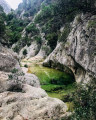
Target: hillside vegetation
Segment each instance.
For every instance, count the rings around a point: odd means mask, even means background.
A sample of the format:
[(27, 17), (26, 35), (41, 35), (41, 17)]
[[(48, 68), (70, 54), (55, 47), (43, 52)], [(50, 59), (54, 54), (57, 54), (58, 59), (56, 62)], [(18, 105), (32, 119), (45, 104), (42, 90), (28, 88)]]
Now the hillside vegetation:
[[(58, 39), (60, 40), (58, 41), (65, 41), (70, 31), (70, 25), (69, 23), (73, 20), (76, 15), (77, 14), (82, 12), (87, 13), (85, 12), (90, 12), (93, 14), (95, 13), (94, 4), (95, 0), (94, 1), (88, 0), (81, 0), (83, 1), (77, 0), (58, 0), (60, 1), (54, 0), (56, 1), (50, 0), (28, 0), (28, 2), (25, 0), (23, 0), (23, 4), (22, 2), (18, 7), (18, 10), (14, 11), (7, 15), (7, 21), (6, 19), (7, 25), (6, 29), (10, 29), (11, 33), (10, 32), (8, 33), (9, 39), (9, 45), (13, 45), (15, 43), (19, 41), (18, 45), (22, 47), (21, 48), (25, 46), (27, 44), (32, 42), (32, 39), (30, 38), (33, 36), (35, 36), (36, 35), (38, 31), (36, 27), (36, 24), (40, 24), (39, 25), (42, 31), (42, 33), (45, 33), (45, 39), (47, 40), (47, 44), (51, 47), (52, 51), (56, 46)], [(40, 11), (40, 13), (36, 16), (34, 26), (33, 28), (32, 25), (28, 25), (30, 23), (38, 11)], [(23, 30), (27, 25), (29, 26), (26, 29), (26, 33), (25, 37), (22, 38), (22, 32)], [(63, 33), (61, 37), (61, 34), (60, 29), (63, 25), (63, 27), (65, 26), (66, 28)], [(28, 35), (31, 33), (31, 36)], [(62, 38), (63, 35), (63, 40)], [(17, 51), (18, 53), (18, 50)]]

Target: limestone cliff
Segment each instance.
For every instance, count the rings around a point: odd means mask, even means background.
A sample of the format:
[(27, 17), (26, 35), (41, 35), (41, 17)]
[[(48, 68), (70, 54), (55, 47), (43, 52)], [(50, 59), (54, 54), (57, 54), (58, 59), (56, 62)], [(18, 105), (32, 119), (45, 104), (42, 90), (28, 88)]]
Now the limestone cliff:
[(91, 79), (89, 78), (95, 77), (96, 79), (96, 15), (86, 14), (80, 14), (82, 15), (78, 15), (73, 22), (72, 24), (71, 22), (71, 28), (72, 28), (70, 33), (67, 39), (67, 42), (65, 43), (62, 42), (57, 44), (57, 47), (55, 49), (48, 57), (44, 62), (44, 65), (47, 66), (58, 68), (60, 69), (60, 65), (62, 65), (65, 69), (65, 67), (70, 68), (73, 72), (77, 82), (86, 82)]

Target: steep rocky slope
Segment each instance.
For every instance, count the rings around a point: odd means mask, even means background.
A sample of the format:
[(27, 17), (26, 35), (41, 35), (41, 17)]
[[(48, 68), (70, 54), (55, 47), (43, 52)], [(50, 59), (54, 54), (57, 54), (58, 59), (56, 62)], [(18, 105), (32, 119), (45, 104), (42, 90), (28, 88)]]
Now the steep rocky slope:
[(60, 69), (60, 65), (64, 67), (70, 68), (73, 72), (77, 82), (89, 82), (87, 81), (91, 79), (89, 78), (95, 77), (96, 79), (96, 15), (86, 14), (85, 15), (81, 14), (82, 15), (78, 15), (73, 22), (72, 24), (71, 22), (71, 27), (72, 29), (67, 39), (67, 42), (65, 44), (62, 42), (57, 44), (57, 47), (55, 49), (48, 57), (44, 62), (44, 65), (47, 66), (51, 67), (58, 68)]
[[(47, 42), (45, 38), (45, 33), (43, 33), (41, 27), (39, 26), (40, 25), (35, 23), (35, 18), (40, 14), (41, 10), (37, 12), (30, 23), (26, 26), (22, 32), (22, 36), (21, 39), (22, 39), (27, 36), (25, 35), (28, 34), (29, 40), (31, 38), (30, 42), (31, 40), (31, 42), (29, 46), (27, 45), (24, 47), (22, 49), (22, 46), (19, 53), (19, 57), (21, 58), (25, 58), (26, 56), (27, 59), (33, 57), (37, 55), (38, 56), (39, 56), (43, 58), (48, 56), (50, 52), (50, 46), (47, 45)], [(26, 28), (31, 27), (29, 26), (34, 24), (36, 24), (35, 26), (38, 31), (38, 33), (34, 35), (31, 33), (32, 31), (29, 33), (27, 33)], [(23, 52), (26, 48), (27, 53), (25, 56), (23, 53)], [(17, 43), (13, 45), (13, 50), (15, 46), (18, 45), (18, 41)], [(38, 40), (39, 39), (41, 40)], [(45, 48), (47, 49), (44, 49)]]
[[(35, 75), (24, 72), (22, 70), (20, 67), (19, 59), (16, 53), (14, 53), (10, 50), (8, 48), (4, 48), (0, 43), (0, 120), (5, 120), (3, 119), (10, 120), (27, 120), (25, 119), (32, 120), (51, 120), (49, 119), (57, 120), (55, 119), (60, 120), (62, 116), (63, 117), (64, 117), (67, 110), (67, 106), (61, 101), (59, 99), (49, 98), (45, 91), (40, 88), (40, 84), (38, 79)], [(26, 71), (25, 69), (24, 71)]]
[[(22, 1), (24, 2), (20, 4), (18, 8), (17, 15), (20, 19), (22, 19), (26, 21), (26, 18), (29, 22), (29, 24), (27, 24), (27, 25), (23, 30), (21, 33), (21, 37), (20, 40), (17, 41), (12, 47), (14, 50), (17, 46), (18, 49), (20, 58), (24, 58), (26, 57), (28, 58), (33, 57), (37, 55), (43, 57), (47, 57), (49, 55), (51, 47), (50, 49), (50, 47), (47, 43), (46, 39), (45, 38), (45, 34), (46, 33), (42, 32), (42, 29), (39, 24), (35, 22), (36, 17), (40, 14), (41, 10), (42, 9), (40, 9), (44, 1), (46, 3), (49, 1), (38, 0), (40, 1), (35, 0), (31, 1), (33, 0), (28, 0), (27, 4), (26, 2)], [(23, 53), (23, 52), (26, 48), (27, 53), (25, 56)], [(25, 39), (25, 43), (23, 46), (22, 44)], [(20, 11), (20, 14), (18, 14), (18, 11)], [(25, 6), (25, 2), (26, 3), (26, 7), (23, 6)], [(32, 27), (33, 25), (34, 29)], [(30, 4), (31, 2), (31, 6)], [(30, 28), (30, 32), (29, 30)], [(27, 14), (29, 15), (26, 15)], [(30, 42), (27, 42), (28, 41)]]
[[(38, 55), (44, 57), (48, 56), (55, 48), (59, 37), (60, 37), (61, 33), (60, 28), (69, 24), (73, 21), (75, 16), (80, 13), (84, 13), (88, 12), (95, 13), (95, 0), (92, 3), (91, 0), (85, 1), (87, 0), (69, 0), (64, 1), (62, 0), (59, 1), (55, 0), (56, 1), (52, 0), (23, 0), (23, 1), (19, 6), (17, 10), (16, 12), (15, 10), (15, 16), (17, 16), (17, 19), (21, 19), (18, 22), (21, 20), (28, 22), (28, 24), (27, 25), (23, 27), (19, 25), (17, 31), (14, 31), (14, 29), (12, 27), (13, 31), (18, 33), (18, 39), (15, 39), (12, 44), (17, 43), (12, 47), (14, 50), (14, 51), (19, 53), (20, 51), (20, 56), (24, 58), (25, 57), (30, 58), (28, 57), (33, 57), (34, 55)], [(34, 50), (33, 46), (35, 45), (34, 42), (34, 41), (38, 43), (37, 44), (38, 50)], [(23, 52), (26, 48), (26, 55), (23, 55)], [(30, 48), (32, 48), (32, 54), (30, 54)], [(11, 20), (14, 22), (14, 19)], [(23, 31), (20, 30), (24, 29), (23, 30)], [(19, 35), (20, 32), (21, 35)], [(10, 27), (12, 26), (11, 24)]]
[(7, 13), (7, 14), (11, 12), (11, 8), (5, 0), (0, 0), (0, 4), (3, 8), (5, 13)]

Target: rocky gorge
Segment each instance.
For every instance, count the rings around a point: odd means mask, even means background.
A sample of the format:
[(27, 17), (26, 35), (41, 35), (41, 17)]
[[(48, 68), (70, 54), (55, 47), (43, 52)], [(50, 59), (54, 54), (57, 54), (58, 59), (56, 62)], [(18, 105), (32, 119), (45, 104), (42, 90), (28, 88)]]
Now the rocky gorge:
[[(0, 4), (0, 28), (1, 26), (0, 33), (0, 120), (83, 120), (87, 119), (85, 112), (88, 106), (88, 108), (90, 115), (89, 115), (92, 120), (95, 120), (95, 117), (91, 117), (91, 115), (95, 116), (94, 115), (93, 111), (90, 112), (92, 105), (89, 106), (88, 102), (91, 104), (94, 100), (94, 108), (95, 106), (95, 87), (93, 87), (93, 93), (90, 92), (91, 90), (86, 89), (79, 91), (80, 96), (78, 95), (75, 101), (71, 97), (75, 96), (76, 91), (76, 87), (80, 84), (81, 85), (86, 85), (94, 79), (96, 81), (96, 13), (96, 1), (90, 2), (90, 0), (86, 2), (86, 0), (81, 2), (77, 0), (75, 0), (76, 4), (71, 0), (67, 1), (59, 0), (61, 1), (45, 0), (23, 0), (23, 2), (19, 5), (17, 10), (13, 11), (8, 11), (8, 15), (5, 14), (2, 8), (2, 4)], [(55, 97), (49, 97), (51, 92), (57, 94), (60, 92), (65, 95), (61, 100)], [(78, 112), (80, 116), (76, 115), (77, 118), (70, 118), (71, 115), (75, 113), (76, 110), (79, 110), (78, 106), (74, 106), (76, 101), (79, 104), (81, 113)], [(70, 113), (67, 102), (71, 103), (73, 108)], [(70, 89), (67, 94), (63, 93)], [(89, 92), (86, 94), (86, 91), (83, 95), (84, 90)], [(93, 101), (89, 100), (90, 96)], [(35, 61), (35, 67), (33, 66)], [(80, 117), (83, 115), (84, 118)], [(74, 84), (76, 85), (74, 88)]]

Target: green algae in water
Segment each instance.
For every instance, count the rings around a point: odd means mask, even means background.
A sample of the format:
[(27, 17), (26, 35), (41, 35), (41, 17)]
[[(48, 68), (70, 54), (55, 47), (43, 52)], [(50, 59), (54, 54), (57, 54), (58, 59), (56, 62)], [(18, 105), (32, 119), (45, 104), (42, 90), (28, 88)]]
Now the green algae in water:
[[(62, 96), (68, 95), (70, 93), (74, 92), (76, 88), (75, 84), (75, 80), (73, 76), (68, 74), (69, 73), (59, 71), (59, 70), (54, 69), (46, 67), (44, 67), (41, 65), (35, 64), (31, 64), (28, 71), (31, 73), (36, 74), (34, 75), (38, 76), (39, 79), (41, 84), (41, 88), (45, 90), (47, 92), (48, 96), (55, 98), (56, 98), (63, 100), (62, 98), (64, 97)], [(73, 103), (71, 102), (67, 102), (68, 110), (69, 111), (73, 111)]]
[(75, 88), (73, 84), (74, 82), (74, 78), (73, 76), (68, 74), (69, 73), (59, 71), (59, 70), (54, 69), (46, 67), (44, 67), (41, 65), (36, 64), (32, 64), (31, 66), (30, 64), (29, 71), (29, 72), (35, 74), (39, 78), (42, 89), (43, 89), (47, 92), (50, 97), (52, 97), (62, 99), (62, 96), (74, 91)]
[(38, 77), (40, 80), (41, 85), (54, 84), (58, 84), (58, 85), (62, 84), (60, 85), (64, 84), (65, 85), (66, 84), (73, 83), (74, 79), (72, 75), (71, 77), (68, 73), (65, 73), (55, 69), (44, 67), (41, 65), (36, 64), (34, 65), (32, 64), (29, 69), (29, 71), (37, 76), (38, 76)]
[(76, 88), (75, 83), (65, 86), (66, 85), (53, 85), (51, 84), (47, 85), (43, 85), (41, 86), (43, 90), (44, 89), (50, 97), (57, 98), (63, 100), (63, 96), (68, 95), (70, 93), (74, 92)]

